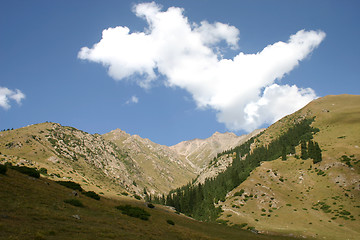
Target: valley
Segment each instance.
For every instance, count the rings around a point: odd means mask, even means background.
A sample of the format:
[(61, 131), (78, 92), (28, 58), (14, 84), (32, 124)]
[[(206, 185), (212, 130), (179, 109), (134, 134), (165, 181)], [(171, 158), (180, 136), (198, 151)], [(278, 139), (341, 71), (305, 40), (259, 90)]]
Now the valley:
[[(316, 99), (300, 110), (281, 119), (266, 129), (257, 130), (247, 135), (237, 136), (232, 133), (216, 133), (206, 139), (196, 139), (182, 142), (172, 146), (160, 145), (136, 135), (131, 135), (119, 129), (102, 135), (89, 133), (70, 127), (48, 122), (0, 132), (0, 163), (9, 165), (6, 175), (0, 175), (1, 195), (0, 230), (3, 238), (20, 239), (31, 235), (33, 239), (69, 239), (73, 238), (94, 239), (96, 235), (103, 239), (116, 239), (120, 237), (127, 239), (233, 239), (237, 237), (244, 239), (285, 239), (293, 237), (312, 239), (358, 239), (360, 235), (360, 165), (360, 95), (337, 95)], [(71, 196), (71, 191), (53, 181), (70, 181), (79, 183), (84, 190), (97, 192), (101, 198), (100, 203), (81, 194), (77, 197), (87, 207), (81, 208), (66, 205), (63, 201)], [(122, 202), (148, 210), (152, 216), (148, 222), (121, 215), (114, 207)], [(25, 166), (37, 169), (42, 174), (39, 179), (30, 178), (11, 169), (11, 165)], [(310, 140), (321, 148), (321, 161), (315, 161), (310, 153)], [(154, 202), (155, 208), (149, 209), (144, 200)], [(176, 210), (155, 204), (160, 203), (173, 206)], [(174, 226), (165, 222), (170, 219), (175, 222)], [(60, 223), (64, 224), (60, 231), (56, 226)], [(202, 222), (178, 213), (182, 212)], [(187, 195), (193, 197), (186, 200), (181, 199)], [(308, 155), (304, 157), (304, 143)], [(46, 231), (37, 225), (46, 225)], [(79, 215), (81, 219), (74, 219), (73, 215)], [(195, 210), (183, 211), (196, 206)]]

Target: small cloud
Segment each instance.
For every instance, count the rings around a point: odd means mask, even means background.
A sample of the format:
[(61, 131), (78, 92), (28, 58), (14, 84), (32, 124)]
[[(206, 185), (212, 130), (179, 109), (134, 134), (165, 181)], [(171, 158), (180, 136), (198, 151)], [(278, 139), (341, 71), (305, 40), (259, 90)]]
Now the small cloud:
[(137, 96), (133, 95), (130, 99), (126, 101), (126, 104), (137, 104), (139, 102), (139, 98)]
[(0, 107), (1, 107), (7, 110), (11, 108), (10, 101), (12, 100), (16, 101), (20, 106), (22, 100), (26, 97), (25, 96), (19, 89), (17, 89), (14, 91), (9, 89), (5, 87), (0, 87)]

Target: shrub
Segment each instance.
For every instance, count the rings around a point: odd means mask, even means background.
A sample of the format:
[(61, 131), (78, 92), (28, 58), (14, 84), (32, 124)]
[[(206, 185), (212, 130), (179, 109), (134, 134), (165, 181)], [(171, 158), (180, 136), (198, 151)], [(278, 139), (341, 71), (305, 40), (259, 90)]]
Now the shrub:
[(244, 189), (239, 190), (241, 191), (235, 193), (234, 196), (242, 196), (243, 192), (244, 194)]
[(5, 165), (0, 164), (0, 174), (5, 174), (7, 170), (7, 166)]
[(340, 215), (350, 215), (351, 213), (345, 210), (342, 211), (338, 213), (342, 214)]
[(40, 168), (39, 173), (43, 175), (47, 175), (47, 169), (45, 168)]
[(61, 185), (71, 189), (76, 190), (82, 191), (84, 189), (82, 189), (80, 184), (70, 181), (57, 181), (55, 182)]
[(77, 199), (66, 199), (68, 200), (64, 200), (64, 202), (77, 207), (84, 207), (83, 203), (79, 200)]
[(138, 218), (142, 220), (148, 220), (151, 215), (148, 212), (141, 208), (137, 207), (133, 207), (129, 205), (121, 205), (114, 207), (117, 208), (119, 210), (121, 210), (122, 214), (125, 214), (132, 217)]
[(125, 192), (120, 193), (125, 196), (128, 196), (128, 194), (129, 193)]
[(24, 166), (15, 166), (11, 167), (11, 168), (23, 174), (25, 174), (32, 177), (37, 178), (41, 177), (40, 176), (40, 174), (35, 168), (31, 168)]
[(93, 191), (88, 191), (83, 193), (84, 195), (94, 199), (96, 200), (100, 200), (100, 196), (96, 193)]
[(249, 224), (245, 223), (241, 223), (243, 224), (234, 224), (237, 226), (241, 228), (243, 228), (247, 226)]
[(220, 224), (227, 225), (227, 222), (230, 220), (217, 219), (216, 222)]
[(140, 200), (141, 200), (141, 196), (135, 194), (134, 197), (135, 199)]
[(146, 205), (150, 208), (155, 208), (155, 207), (152, 203), (148, 203), (148, 205)]
[(167, 223), (171, 225), (175, 225), (174, 221), (170, 220), (167, 220)]

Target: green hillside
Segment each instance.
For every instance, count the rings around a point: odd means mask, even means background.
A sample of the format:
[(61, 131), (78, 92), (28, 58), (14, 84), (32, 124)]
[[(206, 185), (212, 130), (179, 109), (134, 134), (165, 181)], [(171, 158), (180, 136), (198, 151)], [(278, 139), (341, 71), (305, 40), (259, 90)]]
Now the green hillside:
[[(65, 187), (45, 178), (33, 178), (8, 168), (5, 175), (0, 173), (0, 239), (32, 239), (36, 240), (67, 239), (289, 239), (284, 237), (265, 236), (256, 234), (236, 228), (231, 228), (220, 224), (202, 223), (174, 213), (171, 209), (157, 205), (153, 208), (149, 208), (144, 202), (125, 198), (110, 199), (103, 197), (99, 200), (88, 197), (78, 191), (78, 196), (74, 196), (74, 190)], [(150, 214), (149, 220), (143, 220), (123, 214), (116, 206), (123, 206), (127, 204), (144, 210)], [(80, 202), (83, 206), (79, 207), (69, 204), (71, 199)]]
[[(191, 164), (182, 162), (170, 149), (137, 136), (130, 136), (118, 129), (105, 136), (89, 134), (71, 127), (65, 127), (55, 123), (42, 123), (18, 129), (0, 132), (0, 239), (202, 239), (287, 239), (279, 236), (322, 239), (360, 239), (360, 137), (360, 96), (340, 95), (319, 98), (293, 114), (285, 117), (243, 144), (218, 154), (210, 163), (205, 176), (215, 176), (198, 184), (193, 183), (167, 192), (170, 187), (180, 186), (189, 181), (192, 175)], [(83, 191), (75, 196), (72, 190), (53, 181), (72, 181), (80, 184)], [(166, 204), (187, 215), (200, 221), (178, 214), (170, 207), (159, 205), (149, 208), (139, 195), (152, 202)], [(17, 171), (29, 171), (24, 166), (36, 168), (42, 175), (38, 179), (36, 170), (31, 177)], [(149, 220), (143, 220), (122, 214), (138, 215), (142, 210), (147, 211), (142, 216)], [(3, 175), (5, 163), (14, 165)], [(207, 179), (200, 175), (197, 179)], [(100, 201), (92, 198), (100, 196)], [(78, 185), (69, 183), (73, 187)]]
[[(296, 149), (296, 155), (288, 155), (286, 162), (280, 159), (269, 162), (265, 162), (253, 172), (247, 180), (228, 194), (226, 201), (222, 204), (224, 212), (220, 218), (232, 224), (247, 223), (253, 225), (262, 232), (276, 232), (291, 233), (298, 236), (309, 236), (328, 239), (360, 239), (360, 233), (360, 194), (359, 190), (360, 156), (360, 96), (341, 95), (339, 96), (329, 96), (315, 100), (298, 112), (284, 118), (267, 129), (259, 138), (257, 144), (266, 143), (279, 136), (289, 126), (299, 119), (316, 117), (312, 125), (320, 130), (314, 136), (314, 141), (318, 142), (322, 150), (322, 161), (316, 164), (310, 159), (306, 160), (298, 159), (302, 152), (299, 145)], [(241, 196), (235, 196), (242, 188), (245, 193)]]
[[(232, 225), (238, 225), (244, 228), (254, 227), (258, 231), (265, 233), (277, 232), (302, 237), (316, 237), (330, 239), (358, 239), (360, 235), (358, 228), (360, 222), (359, 181), (360, 137), (360, 96), (341, 95), (321, 98), (316, 100), (297, 112), (282, 119), (271, 126), (261, 134), (245, 144), (219, 155), (234, 158), (233, 164), (214, 179), (209, 179), (201, 186), (189, 185), (175, 191), (159, 202), (165, 202), (190, 215), (200, 219), (214, 220), (221, 214), (217, 221)], [(301, 147), (302, 140), (307, 148), (313, 149), (307, 144), (319, 145), (320, 149), (322, 157), (319, 161), (314, 155), (314, 150), (308, 150), (312, 158), (304, 159)], [(204, 210), (199, 212), (200, 208)]]

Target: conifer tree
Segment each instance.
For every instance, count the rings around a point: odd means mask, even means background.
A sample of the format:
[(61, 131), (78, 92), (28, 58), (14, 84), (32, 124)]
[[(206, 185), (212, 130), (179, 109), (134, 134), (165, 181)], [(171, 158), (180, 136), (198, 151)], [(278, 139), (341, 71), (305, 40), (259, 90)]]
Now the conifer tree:
[(314, 159), (315, 157), (315, 146), (313, 141), (311, 140), (309, 140), (308, 145), (308, 157)]
[(315, 164), (322, 161), (322, 155), (321, 150), (317, 142), (315, 142), (314, 150), (314, 154), (313, 163)]
[(282, 152), (282, 161), (286, 161), (287, 160), (286, 147), (287, 146), (283, 145)]
[(301, 143), (301, 159), (305, 160), (308, 159), (308, 154), (306, 141), (302, 140)]

